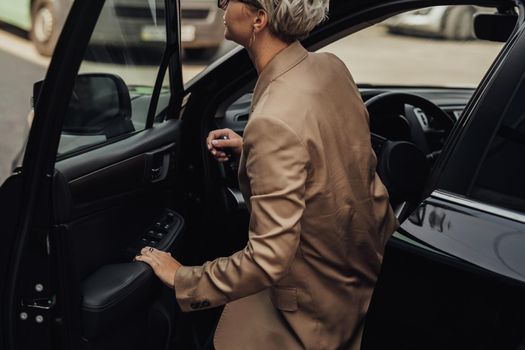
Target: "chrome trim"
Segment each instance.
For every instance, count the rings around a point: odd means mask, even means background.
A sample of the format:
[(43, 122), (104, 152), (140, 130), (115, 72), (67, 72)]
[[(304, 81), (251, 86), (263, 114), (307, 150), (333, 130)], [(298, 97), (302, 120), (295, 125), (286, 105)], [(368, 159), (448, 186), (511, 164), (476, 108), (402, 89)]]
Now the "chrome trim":
[(435, 190), (430, 197), (446, 201), (464, 206), (473, 209), (485, 212), (494, 215), (515, 221), (525, 224), (525, 214), (503, 208), (492, 205), (482, 203), (454, 194), (441, 190)]

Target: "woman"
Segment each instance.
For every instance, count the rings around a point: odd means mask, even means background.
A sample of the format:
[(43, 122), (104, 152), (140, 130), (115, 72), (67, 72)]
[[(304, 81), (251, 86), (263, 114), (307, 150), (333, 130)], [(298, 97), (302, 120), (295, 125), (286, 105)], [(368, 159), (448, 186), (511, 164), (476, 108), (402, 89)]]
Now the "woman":
[(224, 0), (221, 5), (225, 10), (225, 37), (247, 48), (259, 75), (253, 98), (250, 117), (243, 138), (228, 129), (212, 131), (207, 139), (208, 150), (220, 161), (228, 160), (224, 148), (230, 148), (240, 157), (239, 184), (250, 211), (249, 242), (243, 251), (197, 266), (182, 266), (168, 254), (146, 247), (136, 259), (150, 264), (164, 283), (174, 287), (177, 300), (183, 312), (227, 304), (217, 327), (214, 342), (216, 349), (359, 349), (364, 318), (380, 268), (385, 243), (398, 224), (388, 201), (388, 194), (375, 172), (376, 159), (371, 147), (367, 113), (357, 89), (345, 65), (333, 55), (308, 53), (298, 42), (326, 17), (329, 0)]

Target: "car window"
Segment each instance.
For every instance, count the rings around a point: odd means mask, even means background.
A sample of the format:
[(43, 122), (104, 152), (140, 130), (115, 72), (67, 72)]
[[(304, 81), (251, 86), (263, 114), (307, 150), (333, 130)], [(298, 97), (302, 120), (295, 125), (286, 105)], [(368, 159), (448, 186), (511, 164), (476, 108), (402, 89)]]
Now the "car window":
[[(3, 134), (0, 140), (0, 183), (22, 164), (27, 136), (32, 123), (31, 99), (33, 83), (43, 79), (58, 37), (71, 6), (74, 0), (54, 1), (0, 1), (0, 67), (3, 79), (0, 89), (1, 130), (9, 130), (8, 135)], [(154, 82), (165, 39), (162, 27), (165, 15), (163, 1), (138, 0), (122, 2), (107, 1), (81, 68), (80, 73), (102, 73), (118, 75), (122, 79), (130, 91), (132, 102), (132, 125), (120, 129), (123, 134), (143, 130), (149, 92)], [(181, 0), (181, 37), (183, 52), (183, 81), (188, 82), (215, 60), (236, 47), (235, 43), (224, 40), (223, 12), (217, 8), (217, 2), (208, 0)], [(94, 135), (65, 127), (62, 133), (59, 155), (64, 155), (107, 140), (107, 135)], [(169, 82), (165, 78), (163, 93), (160, 98), (158, 112), (166, 105), (169, 98)], [(71, 127), (72, 119), (65, 122)]]
[(522, 102), (525, 97), (525, 83), (522, 77), (520, 85), (498, 126), (482, 163), (477, 177), (474, 183), (471, 195), (472, 197), (483, 201), (510, 209), (525, 212), (525, 163), (522, 156), (525, 152), (525, 115)]
[(63, 24), (69, 12), (72, 0), (56, 1), (40, 1), (21, 0), (19, 1), (0, 1), (0, 76), (0, 129), (2, 133), (0, 139), (0, 184), (21, 165), (24, 153), (25, 145), (33, 118), (31, 100), (33, 93), (33, 84), (44, 78), (50, 59)]
[[(59, 158), (88, 147), (121, 138), (145, 129), (148, 112), (163, 53), (166, 45), (164, 1), (160, 0), (151, 1), (141, 0), (132, 2), (120, 2), (106, 1), (93, 32), (76, 80), (75, 85), (63, 126), (58, 152)], [(156, 120), (164, 120), (162, 113), (167, 106), (170, 95), (168, 74), (166, 73), (158, 102)]]
[(211, 63), (239, 45), (224, 39), (223, 11), (218, 8), (216, 0), (180, 0), (181, 12), (181, 42), (183, 50), (183, 79), (185, 83), (191, 80)]
[(399, 14), (377, 24), (339, 40), (318, 51), (335, 53), (347, 66), (358, 84), (405, 86), (476, 87), (500, 50), (503, 44), (475, 39), (471, 20), (476, 12), (494, 12), (494, 10), (468, 6), (436, 6)]

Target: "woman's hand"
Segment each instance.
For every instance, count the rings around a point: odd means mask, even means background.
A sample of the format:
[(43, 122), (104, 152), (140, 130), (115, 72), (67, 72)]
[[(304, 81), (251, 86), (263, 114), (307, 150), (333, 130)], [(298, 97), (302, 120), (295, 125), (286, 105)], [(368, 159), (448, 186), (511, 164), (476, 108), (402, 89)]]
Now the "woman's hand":
[(165, 252), (149, 247), (144, 247), (141, 251), (141, 255), (137, 255), (135, 258), (136, 261), (141, 261), (146, 263), (151, 266), (154, 272), (164, 284), (171, 288), (175, 287), (174, 286), (174, 282), (175, 276), (178, 270), (182, 265), (172, 257), (170, 253)]
[[(239, 156), (241, 154), (243, 138), (239, 135), (230, 129), (218, 129), (210, 132), (206, 140), (207, 145), (208, 149), (213, 156), (220, 162), (224, 162), (229, 160), (228, 155), (224, 151), (224, 149), (231, 149), (235, 155)], [(226, 137), (226, 139), (222, 138)]]

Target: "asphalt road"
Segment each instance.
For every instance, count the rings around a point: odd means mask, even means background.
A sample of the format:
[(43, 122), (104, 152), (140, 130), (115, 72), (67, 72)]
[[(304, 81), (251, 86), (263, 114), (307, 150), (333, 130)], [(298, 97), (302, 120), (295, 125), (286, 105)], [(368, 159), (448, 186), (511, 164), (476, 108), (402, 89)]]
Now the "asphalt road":
[[(0, 183), (2, 183), (6, 176), (10, 173), (11, 161), (21, 149), (28, 133), (27, 115), (31, 107), (30, 101), (33, 83), (42, 79), (46, 72), (46, 61), (38, 59), (34, 60), (25, 59), (19, 54), (15, 55), (14, 52), (31, 52), (32, 48), (20, 33), (13, 34), (0, 29), (0, 132)], [(8, 49), (4, 49), (7, 45)]]

